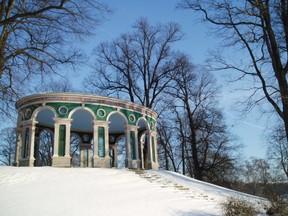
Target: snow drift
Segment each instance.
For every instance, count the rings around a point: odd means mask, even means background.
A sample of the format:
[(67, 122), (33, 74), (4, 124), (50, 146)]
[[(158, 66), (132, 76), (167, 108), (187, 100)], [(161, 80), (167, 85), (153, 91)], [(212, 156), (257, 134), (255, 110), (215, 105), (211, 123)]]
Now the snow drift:
[(36, 167), (32, 168), (26, 167), (0, 167), (0, 216), (21, 216), (25, 215), (34, 216), (77, 216), (81, 215), (90, 216), (130, 215), (145, 216), (149, 215), (158, 216), (186, 216), (190, 215), (201, 216), (214, 216), (222, 214), (219, 204), (229, 197), (241, 197), (251, 202), (255, 205), (261, 206), (264, 199), (241, 193), (192, 179), (176, 173), (163, 171), (135, 171), (124, 169), (77, 168), (68, 168)]

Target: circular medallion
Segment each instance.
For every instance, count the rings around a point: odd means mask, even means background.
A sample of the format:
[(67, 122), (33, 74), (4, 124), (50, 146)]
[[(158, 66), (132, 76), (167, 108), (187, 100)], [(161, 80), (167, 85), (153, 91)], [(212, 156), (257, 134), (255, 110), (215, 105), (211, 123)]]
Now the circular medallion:
[(100, 117), (105, 117), (106, 113), (105, 110), (101, 109), (100, 108), (97, 112), (97, 115)]
[(131, 122), (135, 122), (136, 119), (134, 115), (132, 114), (129, 115), (129, 119)]
[(61, 106), (60, 108), (59, 106), (58, 112), (62, 115), (66, 115), (68, 112), (68, 108), (65, 106)]
[(83, 141), (87, 142), (89, 140), (89, 136), (90, 135), (84, 134), (82, 138), (83, 140)]

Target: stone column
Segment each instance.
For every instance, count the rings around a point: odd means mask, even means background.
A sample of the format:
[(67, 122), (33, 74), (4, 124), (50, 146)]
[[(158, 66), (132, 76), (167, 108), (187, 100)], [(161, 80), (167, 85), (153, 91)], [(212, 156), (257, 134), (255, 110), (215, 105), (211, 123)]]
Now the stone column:
[(60, 127), (59, 123), (56, 118), (52, 119), (54, 120), (54, 142), (53, 144), (54, 146), (52, 160), (52, 166), (53, 164), (53, 159), (57, 158), (58, 156), (59, 158), (58, 152), (58, 148), (59, 132), (59, 125)]
[(80, 167), (82, 167), (83, 168), (85, 164), (84, 163), (84, 150), (82, 149), (80, 149)]
[[(70, 145), (70, 132), (72, 119), (64, 118), (54, 118), (54, 151), (52, 159), (52, 166), (55, 167), (69, 167), (71, 166)], [(64, 156), (59, 156), (58, 151), (59, 153), (59, 135), (60, 125), (64, 125), (65, 127), (65, 143)]]
[[(153, 169), (158, 170), (159, 168), (158, 162), (157, 149), (157, 145), (156, 132), (154, 131), (149, 131), (150, 136), (149, 141), (150, 139), (150, 145), (149, 145), (151, 149), (149, 152), (150, 154), (150, 169)], [(154, 146), (153, 144), (154, 142)]]
[(21, 152), (23, 144), (22, 143), (22, 128), (19, 122), (18, 122), (16, 134), (16, 139), (17, 139), (16, 141), (15, 156), (14, 166), (19, 166), (19, 161), (21, 158)]
[(125, 128), (125, 134), (126, 150), (126, 154), (125, 165), (128, 169), (129, 168), (131, 167), (131, 155), (130, 140), (130, 129), (129, 125), (126, 125)]
[[(125, 127), (126, 145), (126, 167), (134, 169), (139, 169), (140, 167), (139, 153), (138, 142), (138, 127), (136, 126), (129, 125)], [(135, 152), (135, 158), (131, 158), (132, 149), (131, 148), (131, 143), (132, 141), (130, 136), (132, 131), (134, 135), (134, 139), (133, 148), (134, 150), (133, 155)]]
[(71, 140), (70, 142), (71, 134), (71, 121), (72, 123), (73, 119), (66, 119), (65, 123), (66, 127), (66, 131), (65, 146), (65, 156), (67, 159), (68, 157), (70, 161), (71, 158), (70, 153), (70, 148)]
[(27, 165), (30, 167), (34, 166), (34, 160), (35, 162), (34, 154), (35, 138), (35, 127), (37, 126), (35, 126), (38, 122), (34, 120), (32, 120), (26, 123), (30, 124), (29, 129), (29, 141), (28, 143), (29, 147), (28, 158)]
[(94, 144), (93, 149), (93, 166), (96, 167), (97, 167), (97, 162), (99, 161), (98, 158), (99, 160), (98, 151), (98, 128), (97, 121), (95, 120), (93, 120), (93, 146)]
[[(94, 163), (94, 167), (106, 168), (110, 168), (110, 164), (109, 147), (109, 129), (108, 124), (111, 122), (103, 121), (93, 121), (94, 129), (94, 136), (93, 134), (94, 140), (94, 155), (93, 159)], [(105, 147), (104, 153), (104, 157), (99, 157), (98, 152), (98, 141), (99, 137), (98, 130), (99, 127), (103, 127), (104, 129), (104, 149)]]
[(135, 136), (134, 144), (135, 154), (135, 159), (132, 160), (132, 168), (136, 169), (140, 169), (141, 167), (141, 162), (139, 158), (139, 152), (138, 137), (138, 128), (140, 127), (136, 126), (130, 126), (130, 130), (134, 132)]
[(148, 159), (147, 163), (148, 167), (146, 168), (150, 169), (152, 168), (151, 153), (151, 137), (150, 130), (147, 134), (147, 153)]

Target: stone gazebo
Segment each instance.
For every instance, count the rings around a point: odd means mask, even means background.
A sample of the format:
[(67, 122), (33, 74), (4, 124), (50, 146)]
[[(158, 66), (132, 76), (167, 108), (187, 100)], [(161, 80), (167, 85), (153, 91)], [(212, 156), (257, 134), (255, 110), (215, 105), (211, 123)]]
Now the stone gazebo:
[(152, 110), (134, 103), (113, 98), (94, 95), (71, 93), (44, 93), (25, 97), (19, 100), (16, 105), (18, 111), (17, 134), (17, 143), (15, 163), (18, 166), (42, 166), (65, 167), (77, 166), (82, 167), (119, 167), (122, 162), (124, 167), (142, 169), (158, 169), (156, 126), (157, 113)]

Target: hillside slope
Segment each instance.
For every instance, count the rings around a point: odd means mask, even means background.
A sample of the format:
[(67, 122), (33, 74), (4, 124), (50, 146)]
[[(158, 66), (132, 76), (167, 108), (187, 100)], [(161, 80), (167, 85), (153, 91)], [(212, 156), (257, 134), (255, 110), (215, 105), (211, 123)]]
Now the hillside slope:
[(32, 168), (0, 167), (0, 216), (19, 216), (17, 215), (42, 216), (77, 216), (81, 215), (90, 216), (131, 215), (144, 216), (148, 215), (163, 216), (186, 216), (190, 215), (201, 216), (212, 216), (221, 215), (221, 210), (218, 204), (230, 196), (242, 197), (255, 203), (255, 206), (262, 201), (259, 198), (243, 194), (213, 185), (194, 180), (173, 172), (157, 171), (133, 171), (125, 169), (69, 168), (56, 168), (46, 167)]

